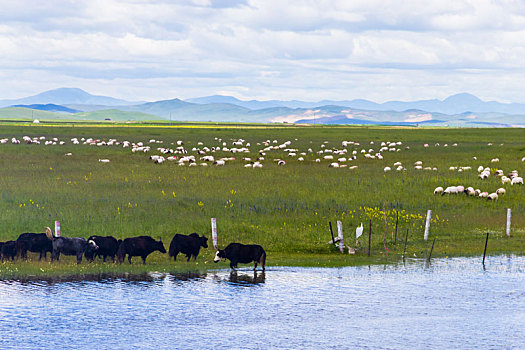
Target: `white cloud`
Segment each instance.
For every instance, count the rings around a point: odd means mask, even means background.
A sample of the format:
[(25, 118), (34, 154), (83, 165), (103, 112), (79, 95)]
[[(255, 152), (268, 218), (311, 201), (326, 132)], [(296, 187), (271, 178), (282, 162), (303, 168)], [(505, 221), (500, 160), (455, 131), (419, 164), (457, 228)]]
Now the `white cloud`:
[(366, 98), (380, 102), (391, 99), (443, 98), (457, 92), (468, 91), (484, 99), (523, 102), (525, 70), (522, 63), (525, 57), (525, 4), (519, 1), (464, 0), (431, 2), (382, 0), (361, 1), (351, 0), (298, 1), (292, 0), (239, 1), (197, 0), (190, 2), (123, 0), (95, 0), (87, 2), (39, 1), (0, 1), (0, 75), (3, 83), (0, 87), (0, 98), (15, 98), (62, 86), (77, 86), (90, 92), (130, 99), (185, 98), (227, 92), (242, 98), (315, 100)]

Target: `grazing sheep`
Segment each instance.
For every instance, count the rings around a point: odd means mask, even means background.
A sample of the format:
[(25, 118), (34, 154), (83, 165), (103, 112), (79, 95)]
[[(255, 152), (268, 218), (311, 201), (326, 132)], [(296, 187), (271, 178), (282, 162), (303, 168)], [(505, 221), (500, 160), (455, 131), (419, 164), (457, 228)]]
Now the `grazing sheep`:
[(522, 177), (514, 177), (511, 181), (511, 185), (518, 184), (522, 185), (524, 184), (523, 179)]
[(481, 192), (479, 195), (480, 198), (487, 198), (488, 196), (488, 192)]
[(442, 195), (449, 194), (458, 194), (458, 186), (449, 186), (443, 191)]
[(443, 187), (440, 186), (438, 187), (434, 190), (434, 194), (442, 194), (444, 191)]
[(279, 160), (277, 163), (278, 166), (283, 166), (287, 163), (283, 160)]
[(111, 161), (108, 159), (98, 159), (98, 162), (104, 163), (108, 163)]
[(391, 168), (387, 166), (387, 167), (384, 168), (384, 172), (388, 172), (391, 171)]
[(487, 196), (487, 200), (492, 200), (494, 201), (498, 200), (498, 194), (496, 193), (492, 193)]
[(496, 194), (500, 195), (504, 195), (506, 192), (507, 191), (503, 188), (499, 188), (498, 190), (497, 188)]

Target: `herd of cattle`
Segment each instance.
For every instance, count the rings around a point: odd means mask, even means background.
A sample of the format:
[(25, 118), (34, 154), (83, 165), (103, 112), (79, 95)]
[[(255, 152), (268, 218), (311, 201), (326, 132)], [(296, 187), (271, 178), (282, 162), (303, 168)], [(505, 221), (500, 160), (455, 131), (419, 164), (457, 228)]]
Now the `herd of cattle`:
[[(17, 257), (21, 259), (27, 259), (27, 251), (39, 254), (39, 260), (47, 258), (47, 253), (51, 253), (51, 261), (59, 261), (60, 255), (76, 256), (77, 263), (80, 264), (83, 256), (92, 263), (97, 257), (106, 262), (106, 258), (111, 258), (113, 262), (123, 263), (127, 255), (129, 264), (133, 256), (140, 256), (144, 264), (148, 255), (156, 251), (167, 253), (162, 240), (157, 241), (149, 236), (141, 236), (128, 238), (121, 240), (111, 236), (105, 236), (92, 235), (87, 240), (81, 237), (55, 237), (48, 226), (45, 233), (23, 233), (14, 241), (0, 242), (0, 253), (2, 260), (9, 259), (13, 260)], [(224, 250), (217, 250), (214, 260), (216, 262), (225, 259), (230, 260), (230, 268), (235, 269), (238, 263), (249, 263), (254, 262), (254, 271), (259, 263), (264, 271), (265, 267), (266, 253), (260, 245), (246, 245), (238, 243), (230, 243)], [(171, 241), (168, 254), (175, 261), (179, 253), (185, 254), (188, 262), (192, 257), (196, 260), (201, 248), (208, 248), (207, 237), (193, 233), (189, 235), (176, 234)]]

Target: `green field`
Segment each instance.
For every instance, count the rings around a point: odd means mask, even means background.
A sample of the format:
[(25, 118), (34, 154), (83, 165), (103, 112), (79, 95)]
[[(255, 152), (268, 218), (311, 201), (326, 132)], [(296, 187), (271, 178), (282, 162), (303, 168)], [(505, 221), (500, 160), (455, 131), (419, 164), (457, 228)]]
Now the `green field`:
[[(396, 262), (402, 257), (405, 234), (409, 229), (407, 256), (422, 258), (427, 256), (432, 240), (436, 238), (433, 257), (481, 255), (483, 251), (485, 232), (492, 232), (487, 251), (491, 254), (523, 253), (525, 249), (525, 185), (502, 186), (499, 177), (493, 175), (486, 180), (480, 180), (476, 169), (480, 165), (509, 172), (517, 169), (522, 177), (525, 172), (525, 129), (448, 129), (361, 127), (240, 127), (205, 124), (201, 127), (177, 127), (73, 126), (0, 125), (0, 137), (9, 139), (8, 143), (0, 144), (1, 241), (14, 240), (21, 232), (42, 232), (56, 220), (60, 220), (64, 236), (112, 235), (118, 238), (145, 235), (163, 239), (167, 249), (174, 234), (196, 232), (210, 236), (210, 217), (217, 217), (220, 247), (224, 247), (230, 242), (259, 243), (268, 251), (267, 265), (333, 266)], [(76, 266), (70, 258), (58, 264), (32, 261), (0, 264), (0, 274), (6, 275), (115, 272), (165, 271), (214, 267), (226, 267), (228, 263), (212, 264), (214, 249), (203, 249), (196, 262), (169, 261), (167, 255), (155, 253), (148, 257), (148, 265), (141, 267), (140, 258), (134, 258), (134, 266), (96, 263)], [(214, 152), (215, 158), (236, 157), (224, 166), (178, 166), (175, 161), (155, 165), (148, 157), (157, 153), (156, 147), (176, 147), (176, 141), (182, 140), (189, 155), (195, 155), (198, 163), (203, 163), (192, 149), (233, 144), (238, 138), (250, 143), (250, 153)], [(508, 191), (495, 202), (467, 196), (433, 196), (434, 187), (460, 184), (491, 192), (503, 186)], [(336, 220), (342, 220), (346, 243), (355, 248), (355, 228), (363, 222), (365, 229), (356, 255), (342, 254), (327, 242), (331, 239), (328, 222), (332, 222), (336, 234)], [(162, 140), (163, 144), (152, 144), (149, 154), (117, 146), (72, 145), (72, 137), (149, 143), (149, 139)], [(353, 149), (358, 151), (357, 158), (345, 168), (329, 168), (330, 160), (323, 160), (319, 150), (342, 149), (342, 140), (359, 142), (360, 146), (347, 146), (348, 153), (334, 158), (351, 156)], [(297, 149), (297, 157), (289, 157), (283, 149), (268, 151), (260, 169), (245, 168), (242, 157), (256, 158), (266, 139), (276, 146), (291, 140), (286, 148)], [(381, 141), (402, 142), (398, 152), (383, 152), (383, 160), (365, 158), (360, 149), (379, 151)], [(20, 139), (24, 136), (55, 138), (67, 142), (63, 145), (10, 144), (12, 136)], [(430, 208), (433, 212), (429, 241), (423, 241), (425, 213)], [(513, 208), (511, 238), (505, 237), (506, 208)], [(372, 220), (371, 258), (367, 256), (368, 221)], [(402, 163), (407, 171), (382, 171), (398, 161)], [(437, 171), (413, 169), (415, 161), (423, 161), (423, 167), (437, 167)], [(473, 169), (461, 172), (448, 170), (452, 166), (469, 166)], [(396, 214), (399, 218), (397, 243), (394, 237)], [(279, 166), (272, 159), (284, 159), (287, 165)], [(101, 158), (110, 159), (110, 163), (98, 163)], [(497, 164), (489, 162), (494, 157), (501, 159)], [(296, 161), (306, 151), (303, 162)]]

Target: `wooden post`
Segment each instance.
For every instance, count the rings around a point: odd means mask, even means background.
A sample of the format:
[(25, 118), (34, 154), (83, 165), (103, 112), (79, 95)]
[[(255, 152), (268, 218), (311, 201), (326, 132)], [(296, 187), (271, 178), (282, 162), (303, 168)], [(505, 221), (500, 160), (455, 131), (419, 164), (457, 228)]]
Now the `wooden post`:
[(408, 228), (407, 231), (405, 241), (404, 247), (403, 256), (402, 256), (404, 260), (406, 253), (407, 242), (408, 238), (409, 230)]
[(211, 218), (212, 233), (212, 237), (213, 245), (216, 250), (218, 250), (217, 230), (216, 219), (216, 218)]
[(431, 217), (432, 211), (428, 209), (427, 214), (425, 227), (424, 236), (424, 240), (427, 241), (428, 239), (429, 232), (430, 226)]
[(434, 246), (434, 245), (436, 238), (434, 238), (431, 248), (430, 252), (427, 258), (427, 260), (429, 263), (432, 255), (432, 254)]
[(398, 221), (399, 217), (398, 216), (398, 212), (396, 208), (396, 220), (395, 229), (394, 244), (397, 244), (397, 239), (398, 225)]
[(335, 238), (334, 238), (332, 226), (331, 221), (329, 223), (330, 231), (332, 239), (332, 244), (336, 245), (335, 244)]
[(386, 209), (384, 209), (383, 212), (385, 226), (384, 230), (383, 241), (383, 243), (386, 251), (386, 238), (388, 225), (387, 222)]
[(371, 251), (371, 241), (372, 227), (371, 218), (369, 221), (369, 232), (368, 249), (368, 257), (370, 257)]
[(507, 210), (507, 215), (506, 230), (506, 234), (509, 238), (510, 237), (511, 219), (511, 210), (509, 207)]
[(61, 235), (61, 230), (60, 223), (59, 221), (55, 221), (55, 237), (60, 237)]
[(341, 252), (342, 254), (344, 251), (344, 241), (343, 234), (342, 223), (341, 221), (337, 221), (338, 234), (339, 242), (339, 249)]
[(486, 239), (484, 251), (483, 255), (483, 259), (482, 263), (484, 267), (485, 264), (485, 259), (487, 247), (489, 235), (489, 232), (487, 232), (486, 235)]

